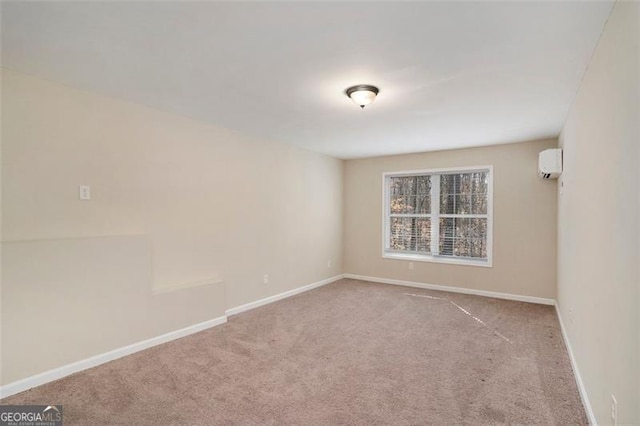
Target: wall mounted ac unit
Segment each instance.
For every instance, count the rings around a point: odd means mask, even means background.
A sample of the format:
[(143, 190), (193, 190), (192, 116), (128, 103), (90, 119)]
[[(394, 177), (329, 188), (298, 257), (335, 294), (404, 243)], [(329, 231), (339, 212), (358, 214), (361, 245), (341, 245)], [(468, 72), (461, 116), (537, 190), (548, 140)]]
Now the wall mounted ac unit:
[(547, 179), (558, 178), (562, 172), (562, 149), (548, 149), (539, 153), (538, 174), (542, 179)]

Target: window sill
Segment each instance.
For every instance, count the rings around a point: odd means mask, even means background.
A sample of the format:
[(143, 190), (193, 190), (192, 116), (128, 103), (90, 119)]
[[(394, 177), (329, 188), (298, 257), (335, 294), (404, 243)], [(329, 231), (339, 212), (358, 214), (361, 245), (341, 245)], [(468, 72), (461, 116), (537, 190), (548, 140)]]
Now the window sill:
[(492, 263), (491, 259), (484, 260), (460, 259), (436, 256), (402, 253), (384, 252), (382, 258), (407, 261), (427, 262), (459, 265), (483, 267), (492, 267)]

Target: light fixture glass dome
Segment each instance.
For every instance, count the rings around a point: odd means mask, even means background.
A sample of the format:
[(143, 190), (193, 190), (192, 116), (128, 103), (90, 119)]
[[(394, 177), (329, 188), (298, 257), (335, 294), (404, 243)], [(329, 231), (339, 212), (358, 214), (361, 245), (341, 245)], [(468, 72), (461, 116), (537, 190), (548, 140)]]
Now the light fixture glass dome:
[(367, 105), (371, 104), (375, 99), (379, 91), (377, 87), (369, 85), (359, 85), (351, 87), (346, 90), (346, 94), (358, 105), (363, 108)]

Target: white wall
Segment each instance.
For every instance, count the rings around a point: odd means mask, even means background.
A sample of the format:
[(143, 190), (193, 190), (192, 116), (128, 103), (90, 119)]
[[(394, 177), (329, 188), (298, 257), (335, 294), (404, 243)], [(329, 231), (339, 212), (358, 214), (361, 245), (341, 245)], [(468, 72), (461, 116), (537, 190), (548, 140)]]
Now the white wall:
[(560, 143), (564, 151), (563, 186), (559, 192), (558, 291), (559, 307), (590, 402), (598, 423), (610, 424), (610, 396), (614, 394), (618, 401), (618, 424), (640, 424), (640, 303), (639, 200), (639, 151), (640, 139), (639, 82), (639, 30), (640, 3), (617, 1), (579, 90), (561, 135)]
[[(480, 290), (554, 299), (556, 294), (556, 225), (557, 219), (556, 180), (540, 180), (537, 175), (538, 152), (557, 146), (557, 139), (485, 147), (353, 160), (345, 161), (345, 225), (344, 232), (345, 272), (352, 274)], [(413, 262), (413, 270), (408, 269), (409, 261), (382, 258), (382, 172), (437, 168), (478, 166), (493, 165), (494, 177), (494, 201), (493, 268), (425, 262)]]
[[(2, 75), (2, 234), (4, 251), (2, 292), (3, 384), (73, 361), (224, 314), (224, 310), (342, 273), (342, 161), (275, 142), (251, 139), (234, 132), (175, 115), (72, 88), (4, 69)], [(65, 343), (47, 362), (28, 345), (15, 342), (37, 336), (37, 324), (53, 331), (52, 337), (64, 338)], [(91, 185), (92, 200), (78, 201), (78, 185)], [(113, 272), (108, 279), (95, 271), (100, 263), (112, 266)], [(179, 290), (175, 288), (204, 280), (224, 282)], [(54, 309), (48, 310), (47, 298), (55, 298)], [(270, 284), (263, 284), (263, 274), (269, 274)], [(73, 256), (53, 256), (57, 253), (73, 253)], [(107, 321), (110, 309), (115, 319)]]

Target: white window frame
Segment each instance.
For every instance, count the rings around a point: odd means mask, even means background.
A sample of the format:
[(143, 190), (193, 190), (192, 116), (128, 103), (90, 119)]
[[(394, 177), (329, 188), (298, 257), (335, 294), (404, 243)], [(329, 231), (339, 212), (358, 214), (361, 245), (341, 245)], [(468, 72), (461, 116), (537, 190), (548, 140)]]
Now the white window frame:
[[(383, 238), (382, 245), (382, 258), (408, 261), (430, 262), (472, 266), (493, 267), (493, 165), (480, 166), (446, 168), (400, 171), (384, 172), (382, 176), (383, 205), (382, 210), (382, 234)], [(439, 180), (440, 174), (481, 172), (479, 171), (488, 171), (487, 225), (487, 259), (458, 258), (428, 254), (424, 254), (393, 252), (389, 250), (390, 234), (390, 187), (389, 183), (391, 177), (403, 177), (421, 175), (431, 175), (431, 212), (427, 216), (431, 217), (433, 230), (431, 244), (431, 253), (437, 252), (439, 241), (439, 225), (436, 219), (439, 215), (440, 201), (440, 189)], [(460, 217), (473, 217), (473, 215), (463, 215)]]

